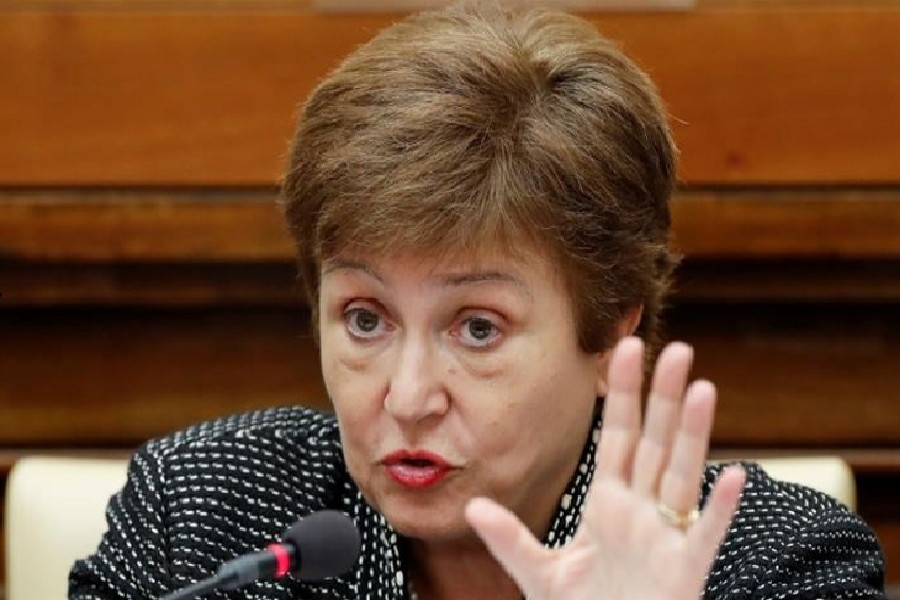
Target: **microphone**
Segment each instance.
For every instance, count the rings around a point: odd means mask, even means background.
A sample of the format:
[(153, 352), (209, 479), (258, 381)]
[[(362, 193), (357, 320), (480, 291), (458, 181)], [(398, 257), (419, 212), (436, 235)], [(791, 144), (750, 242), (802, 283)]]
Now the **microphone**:
[(236, 558), (222, 565), (214, 576), (198, 582), (168, 595), (160, 600), (188, 600), (218, 589), (234, 590), (262, 578), (279, 578), (290, 573), (304, 580), (318, 580), (341, 575), (346, 572), (356, 563), (360, 550), (360, 539), (358, 530), (352, 520), (341, 512), (328, 510), (310, 514), (296, 523), (283, 534), (283, 542), (270, 545), (265, 550)]

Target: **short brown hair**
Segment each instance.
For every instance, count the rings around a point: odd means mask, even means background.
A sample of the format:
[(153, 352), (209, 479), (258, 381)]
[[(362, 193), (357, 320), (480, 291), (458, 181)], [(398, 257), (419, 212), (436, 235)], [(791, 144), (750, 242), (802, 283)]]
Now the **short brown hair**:
[(505, 9), (496, 2), (478, 2), (414, 15), (386, 29), (351, 55), (313, 91), (301, 113), (282, 190), (288, 224), (298, 246), (299, 271), (316, 320), (321, 262), (347, 248), (378, 254), (400, 249), (429, 253), (476, 252), (488, 246), (508, 250), (524, 245), (547, 253), (556, 261), (570, 295), (581, 348), (594, 353), (614, 344), (616, 325), (631, 307), (644, 306), (638, 334), (655, 346), (660, 308), (676, 260), (669, 248), (669, 201), (675, 178), (675, 151), (664, 108), (651, 81), (631, 60), (583, 19), (554, 11)]

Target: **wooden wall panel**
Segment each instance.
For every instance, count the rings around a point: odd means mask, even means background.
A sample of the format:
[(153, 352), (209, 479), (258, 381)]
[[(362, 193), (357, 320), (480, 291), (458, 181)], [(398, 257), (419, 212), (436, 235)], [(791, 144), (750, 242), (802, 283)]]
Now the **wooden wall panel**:
[(720, 391), (714, 435), (718, 445), (775, 447), (820, 446), (900, 447), (900, 318), (895, 305), (742, 304), (725, 306), (718, 304), (677, 305), (669, 320), (669, 339), (683, 339), (696, 345), (695, 375), (715, 381)]
[[(0, 124), (5, 139), (0, 148), (0, 182), (9, 185), (117, 184), (190, 185), (268, 185), (279, 177), (297, 103), (340, 58), (396, 18), (389, 15), (323, 15), (300, 6), (295, 10), (221, 10), (211, 17), (208, 11), (123, 10), (127, 4), (110, 3), (106, 10), (7, 10), (0, 21), (0, 89), (6, 90)], [(674, 117), (683, 159), (681, 176), (690, 183), (900, 183), (900, 102), (900, 78), (893, 76), (900, 51), (900, 7), (892, 5), (853, 7), (764, 5), (754, 9), (704, 7), (684, 13), (591, 15), (591, 19), (632, 53), (657, 81)]]
[(0, 363), (0, 446), (61, 446), (131, 445), (211, 417), (262, 407), (297, 403), (320, 407), (327, 406), (316, 349), (309, 335), (303, 309), (293, 311), (243, 310), (145, 310), (85, 309), (0, 312), (0, 329), (5, 347), (11, 349)]

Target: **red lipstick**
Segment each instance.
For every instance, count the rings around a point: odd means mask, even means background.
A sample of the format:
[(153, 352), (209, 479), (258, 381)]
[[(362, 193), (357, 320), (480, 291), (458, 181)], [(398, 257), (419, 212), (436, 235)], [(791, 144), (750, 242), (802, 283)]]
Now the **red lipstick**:
[(392, 453), (385, 457), (382, 462), (386, 468), (389, 475), (395, 482), (404, 487), (412, 489), (423, 489), (435, 485), (445, 478), (453, 467), (449, 464), (439, 455), (423, 450), (401, 450)]

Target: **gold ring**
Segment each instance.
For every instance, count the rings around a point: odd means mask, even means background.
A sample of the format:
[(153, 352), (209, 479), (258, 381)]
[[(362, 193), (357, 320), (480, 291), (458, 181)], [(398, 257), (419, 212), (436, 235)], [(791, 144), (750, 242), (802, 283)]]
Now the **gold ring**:
[(694, 509), (686, 512), (679, 512), (673, 509), (661, 501), (658, 501), (656, 507), (659, 514), (665, 520), (667, 524), (680, 530), (685, 531), (694, 523), (698, 520), (700, 513), (698, 509)]

